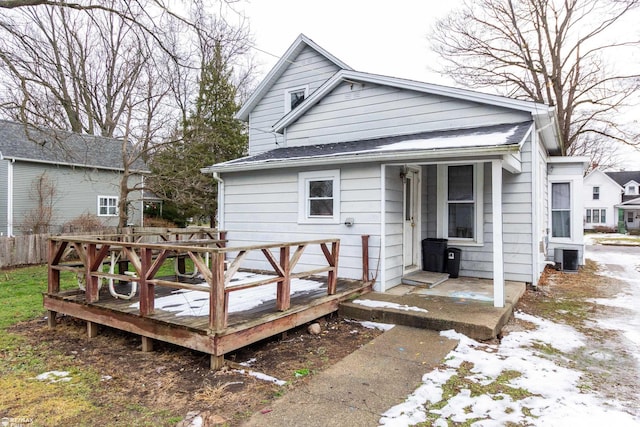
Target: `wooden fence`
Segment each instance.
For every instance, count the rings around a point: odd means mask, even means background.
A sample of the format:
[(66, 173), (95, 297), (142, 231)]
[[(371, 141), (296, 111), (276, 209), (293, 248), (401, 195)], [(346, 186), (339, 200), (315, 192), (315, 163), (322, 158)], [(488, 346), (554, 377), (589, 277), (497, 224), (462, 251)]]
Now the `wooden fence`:
[[(30, 234), (11, 237), (0, 236), (0, 268), (17, 267), (15, 266), (45, 264), (48, 260), (48, 244), (49, 234)], [(142, 233), (151, 235), (169, 232), (179, 232), (186, 229), (178, 229), (154, 227), (132, 227), (123, 230), (123, 234), (140, 234)], [(114, 233), (114, 229), (109, 229), (101, 232), (81, 233), (70, 233), (64, 235), (100, 235)]]

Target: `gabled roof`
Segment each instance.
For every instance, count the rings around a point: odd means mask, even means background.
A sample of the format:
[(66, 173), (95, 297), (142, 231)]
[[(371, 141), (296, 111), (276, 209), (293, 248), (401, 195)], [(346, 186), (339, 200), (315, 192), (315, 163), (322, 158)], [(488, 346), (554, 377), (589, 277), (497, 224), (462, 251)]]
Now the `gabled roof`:
[(273, 131), (282, 133), (286, 127), (293, 123), (334, 89), (344, 81), (369, 83), (453, 98), (473, 102), (522, 111), (530, 113), (536, 122), (538, 130), (543, 133), (543, 139), (548, 152), (556, 153), (560, 151), (559, 140), (559, 131), (555, 117), (555, 109), (545, 104), (521, 100), (464, 89), (450, 87), (400, 78), (379, 75), (346, 69), (342, 69), (335, 74), (317, 90), (295, 108), (273, 125)]
[(277, 148), (263, 153), (218, 164), (202, 169), (202, 173), (243, 171), (248, 170), (328, 164), (350, 163), (372, 161), (399, 161), (410, 160), (414, 162), (422, 157), (455, 156), (459, 158), (466, 155), (479, 157), (485, 154), (503, 154), (516, 152), (532, 130), (533, 121), (512, 124), (506, 124), (458, 130), (426, 132), (417, 134), (347, 142)]
[(268, 91), (300, 53), (307, 46), (315, 50), (319, 53), (342, 69), (352, 70), (349, 66), (321, 47), (302, 33), (297, 38), (266, 76), (235, 116), (237, 119), (247, 121), (250, 112), (260, 100)]
[[(123, 170), (122, 155), (122, 141), (117, 139), (78, 134), (65, 131), (38, 128), (34, 126), (4, 120), (0, 120), (0, 159), (6, 159), (63, 165), (118, 170)], [(147, 172), (147, 168), (140, 159), (132, 165), (131, 170), (138, 172)]]
[(596, 175), (600, 176), (621, 190), (623, 190), (623, 186), (621, 185), (612, 178), (609, 174), (604, 172), (599, 169), (595, 169), (586, 175), (583, 181), (584, 183), (589, 178)]
[(624, 187), (628, 182), (633, 181), (640, 182), (640, 171), (622, 171), (618, 172), (605, 172), (607, 176), (611, 178), (621, 186)]

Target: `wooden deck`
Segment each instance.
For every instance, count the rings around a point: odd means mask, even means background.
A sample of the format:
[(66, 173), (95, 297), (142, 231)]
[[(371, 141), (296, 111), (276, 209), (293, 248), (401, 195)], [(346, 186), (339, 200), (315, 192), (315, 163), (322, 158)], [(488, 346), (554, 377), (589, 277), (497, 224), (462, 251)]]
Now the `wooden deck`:
[[(51, 239), (49, 255), (49, 287), (44, 296), (44, 307), (49, 311), (49, 324), (54, 327), (56, 313), (63, 313), (86, 321), (89, 338), (97, 335), (97, 325), (103, 325), (141, 335), (143, 350), (150, 351), (155, 339), (210, 354), (212, 369), (221, 368), (226, 353), (321, 317), (337, 310), (340, 302), (371, 290), (372, 283), (367, 281), (337, 279), (339, 240), (293, 242), (237, 248), (225, 248), (225, 233), (207, 229), (204, 240), (201, 234), (183, 235), (168, 233), (159, 239), (115, 236), (97, 239), (89, 236), (55, 237)], [(161, 263), (173, 257), (177, 260), (192, 259), (200, 273), (195, 277), (177, 273), (173, 276), (156, 277)], [(241, 265), (250, 251), (264, 254), (274, 271), (244, 273)], [(328, 266), (294, 270), (310, 246), (319, 246)], [(86, 280), (86, 289), (60, 290), (60, 271), (71, 271)], [(116, 275), (113, 260), (109, 273), (102, 267), (109, 264), (109, 259), (116, 260), (119, 271)], [(134, 295), (130, 291), (132, 285), (140, 288)], [(111, 282), (111, 290), (98, 284)], [(68, 261), (70, 251), (75, 259)], [(272, 251), (281, 254), (277, 260)], [(131, 263), (135, 271), (127, 271)]]

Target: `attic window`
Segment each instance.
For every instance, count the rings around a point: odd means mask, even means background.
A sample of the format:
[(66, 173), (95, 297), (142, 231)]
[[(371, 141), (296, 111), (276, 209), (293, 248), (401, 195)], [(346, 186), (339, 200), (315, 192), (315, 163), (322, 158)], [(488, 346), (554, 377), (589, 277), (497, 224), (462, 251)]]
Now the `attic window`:
[(307, 98), (308, 94), (308, 86), (303, 86), (285, 90), (285, 96), (284, 94), (285, 102), (285, 114), (295, 108), (299, 105)]

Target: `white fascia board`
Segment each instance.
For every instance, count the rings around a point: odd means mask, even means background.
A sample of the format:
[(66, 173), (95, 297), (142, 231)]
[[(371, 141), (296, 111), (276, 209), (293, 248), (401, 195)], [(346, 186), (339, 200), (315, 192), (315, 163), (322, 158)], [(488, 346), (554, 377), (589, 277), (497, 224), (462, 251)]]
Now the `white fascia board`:
[(590, 158), (585, 156), (550, 156), (547, 161), (551, 164), (582, 164), (583, 168), (586, 169), (590, 162)]
[[(35, 159), (16, 157), (10, 156), (12, 157), (4, 157), (3, 159), (28, 163), (47, 164), (45, 165), (62, 166), (76, 168), (92, 169), (113, 171), (122, 172), (125, 170), (122, 168), (113, 168), (107, 167), (66, 162), (55, 162)], [(151, 174), (151, 171), (131, 170), (130, 169), (130, 173), (135, 174)]]
[(516, 144), (507, 146), (477, 147), (432, 150), (420, 150), (389, 153), (382, 153), (378, 151), (367, 153), (335, 155), (320, 157), (297, 158), (277, 160), (265, 162), (256, 162), (234, 165), (215, 165), (201, 169), (201, 173), (209, 173), (218, 172), (222, 173), (285, 168), (329, 165), (334, 164), (364, 163), (371, 162), (390, 162), (399, 161), (413, 163), (422, 163), (418, 159), (438, 159), (454, 157), (458, 159), (464, 156), (478, 160), (478, 156), (504, 155), (519, 152), (520, 147)]
[(534, 118), (539, 118), (535, 121), (539, 129), (555, 118), (555, 109), (546, 105), (529, 101), (525, 101), (463, 89), (455, 88), (410, 80), (343, 69), (334, 74), (331, 78), (293, 111), (281, 119), (273, 126), (273, 130), (280, 133), (337, 86), (344, 81), (359, 83), (369, 83), (443, 96), (474, 102), (523, 111), (531, 113)]
[(340, 68), (343, 69), (352, 70), (349, 66), (321, 47), (301, 33), (269, 72), (249, 98), (235, 115), (236, 120), (248, 121), (249, 114), (260, 100), (293, 61), (295, 57), (304, 48), (303, 44), (308, 46), (315, 50)]

